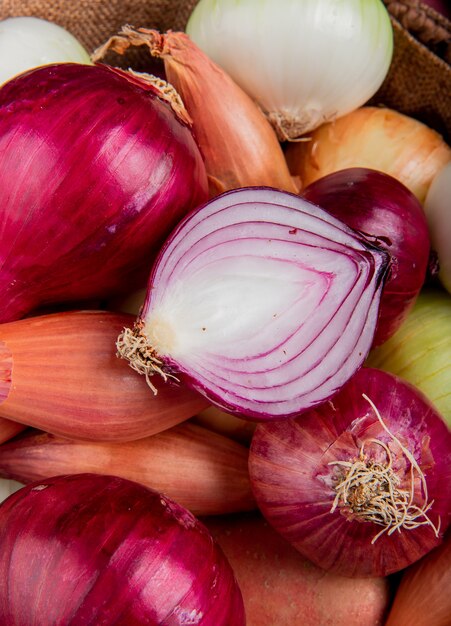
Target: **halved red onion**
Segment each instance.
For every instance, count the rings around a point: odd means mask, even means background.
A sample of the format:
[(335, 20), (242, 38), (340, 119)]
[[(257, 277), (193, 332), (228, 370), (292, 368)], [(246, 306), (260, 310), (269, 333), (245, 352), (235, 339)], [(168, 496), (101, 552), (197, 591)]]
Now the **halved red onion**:
[(207, 178), (202, 158), (189, 127), (159, 95), (158, 89), (144, 80), (107, 66), (92, 66), (67, 63), (43, 67), (23, 74), (4, 85), (0, 91), (0, 253), (1, 322), (16, 320), (42, 304), (102, 297), (130, 287), (134, 280), (145, 282), (153, 256), (171, 230), (186, 213), (207, 198)]
[(172, 500), (151, 489), (122, 478), (88, 474), (52, 478), (23, 487), (0, 505), (0, 606), (1, 624), (20, 626), (78, 625), (169, 626), (245, 626), (245, 619), (241, 593), (227, 559), (206, 528), (192, 514)]
[(341, 170), (322, 177), (309, 185), (302, 194), (305, 199), (322, 207), (352, 228), (363, 233), (389, 252), (391, 257), (390, 273), (384, 287), (381, 300), (379, 319), (373, 344), (380, 345), (390, 337), (403, 323), (412, 307), (424, 283), (430, 253), (430, 241), (426, 216), (420, 203), (412, 192), (403, 184), (391, 176), (375, 170), (355, 167)]
[(385, 576), (405, 568), (440, 544), (451, 519), (450, 467), (451, 463), (451, 432), (433, 405), (419, 390), (395, 376), (379, 370), (364, 367), (328, 402), (298, 418), (257, 425), (251, 444), (249, 466), (252, 487), (259, 507), (268, 522), (306, 557), (322, 568), (345, 576), (360, 577)]
[(148, 378), (157, 371), (164, 376), (183, 375), (185, 380), (217, 405), (249, 418), (266, 419), (295, 415), (330, 398), (362, 364), (372, 344), (381, 292), (389, 260), (387, 254), (325, 211), (295, 195), (270, 188), (243, 188), (223, 194), (193, 212), (176, 228), (163, 247), (151, 273), (145, 302), (133, 330), (125, 329), (118, 339), (118, 353), (129, 361), (131, 366)]

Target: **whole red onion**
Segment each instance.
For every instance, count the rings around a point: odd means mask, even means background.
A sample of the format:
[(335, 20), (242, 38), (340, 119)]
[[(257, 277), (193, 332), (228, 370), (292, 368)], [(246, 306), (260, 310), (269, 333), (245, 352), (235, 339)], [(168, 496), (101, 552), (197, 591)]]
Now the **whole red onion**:
[(451, 519), (451, 492), (449, 488), (451, 453), (451, 432), (432, 404), (414, 387), (391, 374), (370, 368), (362, 368), (331, 400), (295, 419), (258, 424), (252, 440), (249, 462), (251, 482), (259, 508), (271, 525), (306, 557), (322, 568), (345, 576), (364, 577), (385, 576), (408, 566), (440, 544)]
[(90, 474), (80, 474), (71, 476), (62, 476), (29, 485), (10, 496), (0, 507), (0, 606), (1, 624), (20, 626), (48, 626), (52, 624), (95, 626), (142, 626), (172, 626), (194, 624), (201, 626), (244, 626), (245, 622), (241, 593), (228, 561), (205, 527), (189, 511), (157, 492), (122, 478)]
[(325, 176), (310, 184), (303, 192), (303, 198), (320, 206), (355, 230), (361, 232), (391, 254), (391, 266), (388, 278), (384, 286), (381, 300), (378, 323), (373, 345), (379, 345), (392, 336), (408, 315), (424, 282), (429, 258), (430, 241), (426, 216), (419, 201), (407, 187), (393, 177), (378, 171), (365, 168), (348, 168)]
[(108, 67), (73, 64), (57, 64), (36, 69), (7, 82), (0, 91), (0, 284), (2, 294), (0, 322), (17, 319), (42, 303), (98, 298), (129, 286), (138, 269), (149, 263), (158, 246), (184, 214), (207, 198), (207, 182), (204, 164), (189, 127), (179, 118), (168, 102), (162, 101), (156, 88), (142, 79)]

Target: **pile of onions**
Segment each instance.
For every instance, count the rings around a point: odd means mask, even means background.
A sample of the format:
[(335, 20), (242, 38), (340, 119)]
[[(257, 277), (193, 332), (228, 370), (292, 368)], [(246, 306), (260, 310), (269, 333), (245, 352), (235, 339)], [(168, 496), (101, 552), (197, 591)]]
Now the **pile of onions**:
[(245, 619), (241, 594), (228, 561), (207, 530), (191, 513), (173, 501), (155, 491), (121, 478), (88, 474), (54, 478), (22, 488), (0, 505), (0, 576), (3, 583), (0, 588), (0, 613), (4, 624), (47, 626), (51, 624), (137, 624), (198, 624), (204, 626), (245, 626)]
[(451, 159), (451, 149), (440, 134), (428, 126), (413, 118), (388, 108), (367, 106), (358, 109), (332, 122), (324, 124), (309, 135), (309, 141), (290, 143), (286, 148), (286, 157), (291, 173), (299, 178), (303, 187), (331, 173), (344, 169), (355, 167), (363, 167), (380, 171), (392, 176), (402, 183), (423, 203), (433, 179)]
[(388, 265), (388, 254), (320, 208), (295, 195), (269, 188), (245, 188), (223, 194), (193, 212), (181, 222), (163, 246), (150, 275), (146, 299), (133, 329), (125, 328), (117, 340), (118, 352), (138, 372), (145, 375), (150, 387), (152, 374), (161, 374), (166, 380), (180, 376), (213, 403), (233, 413), (255, 419), (269, 419), (295, 415), (329, 398), (347, 381), (362, 364), (372, 344), (377, 320), (380, 297)]
[(382, 344), (400, 327), (411, 309), (424, 283), (429, 259), (430, 246), (427, 221), (422, 206), (413, 194), (401, 183), (391, 176), (366, 168), (349, 168), (324, 176), (308, 186), (302, 194), (305, 199), (320, 206), (355, 230), (360, 232), (387, 250), (391, 258), (390, 272), (384, 287), (381, 303), (378, 324), (373, 345)]
[(181, 383), (165, 385), (162, 380), (157, 382), (160, 393), (154, 397), (150, 394), (145, 382), (134, 375), (124, 362), (116, 357), (115, 340), (123, 326), (134, 321), (132, 316), (102, 311), (69, 311), (31, 317), (0, 325), (0, 416), (9, 419), (4, 426), (7, 435), (12, 430), (7, 427), (15, 421), (62, 436), (87, 440), (118, 441), (134, 440), (154, 434), (190, 418), (208, 405), (204, 398)]
[(352, 111), (366, 102), (375, 94), (388, 72), (393, 52), (393, 31), (387, 10), (381, 0), (341, 0), (338, 7), (336, 0), (239, 0), (223, 0), (219, 3), (214, 0), (200, 0), (189, 18), (186, 29), (188, 34), (201, 49), (230, 75), (261, 107), (275, 127), (281, 139), (296, 139), (323, 123)]
[(427, 395), (451, 427), (451, 298), (446, 292), (426, 287), (420, 294), (412, 310), (403, 324), (395, 334), (381, 346), (372, 350), (367, 361), (367, 365), (390, 372), (403, 378)]
[(451, 492), (449, 488), (451, 456), (451, 432), (436, 409), (417, 389), (391, 374), (370, 368), (362, 368), (331, 400), (297, 418), (258, 424), (251, 445), (249, 463), (251, 482), (259, 508), (272, 526), (306, 557), (322, 568), (350, 577), (384, 576), (401, 570), (419, 559), (440, 544), (451, 519)]
[(181, 217), (207, 197), (207, 178), (201, 155), (188, 126), (182, 121), (153, 84), (140, 77), (107, 67), (66, 63), (41, 67), (11, 80), (0, 89), (0, 247), (1, 293), (0, 322), (17, 319), (43, 303), (99, 298), (126, 288), (138, 280), (138, 269), (148, 272), (151, 256)]

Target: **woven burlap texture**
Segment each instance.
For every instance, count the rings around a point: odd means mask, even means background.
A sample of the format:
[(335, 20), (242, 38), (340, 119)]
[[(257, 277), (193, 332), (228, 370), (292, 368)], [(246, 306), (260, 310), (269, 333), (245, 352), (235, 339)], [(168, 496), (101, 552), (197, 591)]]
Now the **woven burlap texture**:
[[(390, 71), (382, 87), (370, 103), (381, 104), (417, 118), (433, 127), (449, 141), (451, 134), (451, 68), (447, 60), (451, 31), (450, 22), (417, 0), (384, 0), (392, 18), (395, 36), (395, 53)], [(61, 25), (71, 32), (91, 51), (114, 34), (125, 24), (141, 27), (154, 28), (161, 31), (171, 30), (183, 30), (190, 15), (198, 0), (0, 0), (0, 19), (12, 16), (28, 15), (41, 17)], [(141, 64), (137, 69), (144, 69)]]

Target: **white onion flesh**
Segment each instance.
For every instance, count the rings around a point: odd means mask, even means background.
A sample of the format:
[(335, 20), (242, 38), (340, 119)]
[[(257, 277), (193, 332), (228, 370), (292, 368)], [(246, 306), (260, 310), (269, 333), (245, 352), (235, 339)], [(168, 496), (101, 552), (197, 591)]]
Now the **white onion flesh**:
[(189, 216), (178, 228), (163, 248), (150, 279), (148, 292), (141, 316), (147, 341), (164, 361), (191, 379), (194, 385), (214, 403), (235, 413), (256, 419), (293, 415), (330, 397), (344, 384), (362, 363), (370, 348), (375, 328), (387, 256), (321, 209), (294, 195), (267, 188), (249, 188), (223, 194)]

